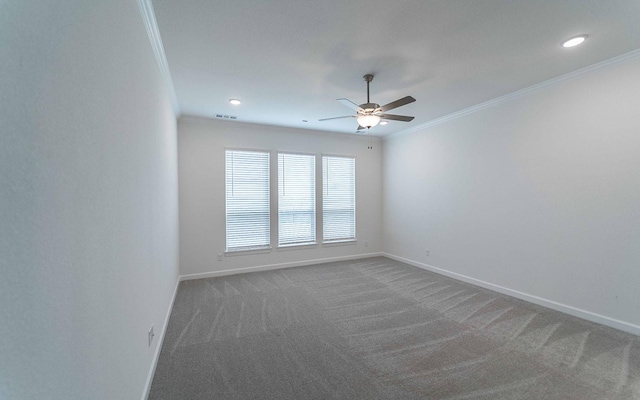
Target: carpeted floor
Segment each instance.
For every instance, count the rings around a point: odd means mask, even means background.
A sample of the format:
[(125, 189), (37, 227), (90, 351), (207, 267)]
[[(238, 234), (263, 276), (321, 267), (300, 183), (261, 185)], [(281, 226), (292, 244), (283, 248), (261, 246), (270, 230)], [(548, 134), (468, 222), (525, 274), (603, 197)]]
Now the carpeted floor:
[(181, 282), (164, 340), (149, 399), (514, 399), (566, 399), (587, 400), (640, 399), (640, 343), (637, 337), (454, 280), (385, 258), (380, 257), (352, 261)]

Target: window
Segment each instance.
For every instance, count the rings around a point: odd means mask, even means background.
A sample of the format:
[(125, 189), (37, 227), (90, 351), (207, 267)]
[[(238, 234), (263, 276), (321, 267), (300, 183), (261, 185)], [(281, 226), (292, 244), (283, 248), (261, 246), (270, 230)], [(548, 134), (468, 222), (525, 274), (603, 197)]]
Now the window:
[(266, 248), (270, 247), (270, 211), (269, 188), (269, 152), (226, 150), (225, 166), (226, 178), (226, 250), (230, 252)]
[[(277, 245), (281, 247), (290, 247), (313, 244), (320, 240), (319, 233), (325, 243), (354, 241), (356, 237), (355, 158), (343, 156), (318, 156), (311, 154), (275, 153), (268, 151), (240, 150), (227, 149), (225, 153), (226, 195), (226, 252), (267, 249), (271, 248), (271, 211), (277, 219)], [(270, 161), (276, 162), (272, 157), (277, 157), (277, 206), (274, 198), (273, 211), (270, 199), (270, 190), (271, 172), (276, 173), (275, 167), (271, 170)], [(322, 215), (316, 215), (316, 194), (322, 197), (317, 199)]]
[(315, 155), (310, 155), (278, 153), (278, 242), (279, 246), (308, 244), (316, 242), (315, 191)]
[(323, 241), (338, 241), (355, 240), (355, 159), (348, 157), (335, 157), (323, 156)]

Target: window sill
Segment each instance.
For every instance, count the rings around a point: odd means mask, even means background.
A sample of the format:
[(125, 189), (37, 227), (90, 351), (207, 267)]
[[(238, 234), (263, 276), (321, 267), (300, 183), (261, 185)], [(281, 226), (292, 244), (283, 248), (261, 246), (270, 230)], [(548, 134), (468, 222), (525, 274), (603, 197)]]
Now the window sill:
[(313, 243), (291, 244), (278, 246), (277, 250), (280, 251), (300, 250), (304, 249), (317, 248), (317, 244), (318, 243), (314, 242)]
[(229, 257), (246, 255), (263, 254), (271, 253), (274, 250), (270, 247), (266, 248), (254, 249), (247, 250), (229, 251), (225, 251), (224, 254), (225, 257)]
[(344, 245), (356, 245), (358, 240), (354, 239), (349, 239), (347, 240), (340, 240), (323, 242), (323, 247), (346, 246)]

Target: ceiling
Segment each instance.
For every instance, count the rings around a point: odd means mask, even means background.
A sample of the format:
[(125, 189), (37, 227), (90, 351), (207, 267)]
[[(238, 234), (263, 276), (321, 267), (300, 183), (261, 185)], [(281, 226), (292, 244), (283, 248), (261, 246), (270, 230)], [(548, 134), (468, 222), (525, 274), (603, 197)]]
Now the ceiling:
[[(375, 75), (371, 88), (371, 101), (384, 104), (408, 95), (415, 97), (417, 102), (396, 109), (392, 113), (416, 116), (411, 123), (392, 121), (387, 125), (373, 127), (369, 133), (381, 136), (419, 126), (432, 120), (636, 49), (640, 47), (640, 2), (636, 0), (391, 0), (152, 0), (181, 114), (213, 118), (218, 114), (233, 116), (244, 122), (348, 133), (354, 133), (358, 123), (352, 118), (320, 122), (320, 118), (349, 115), (354, 112), (335, 100), (345, 97), (358, 104), (366, 102), (366, 85), (362, 77), (369, 72)], [(590, 36), (583, 45), (569, 49), (562, 48), (561, 41), (584, 32)], [(234, 107), (227, 101), (232, 98), (240, 99), (242, 104)]]

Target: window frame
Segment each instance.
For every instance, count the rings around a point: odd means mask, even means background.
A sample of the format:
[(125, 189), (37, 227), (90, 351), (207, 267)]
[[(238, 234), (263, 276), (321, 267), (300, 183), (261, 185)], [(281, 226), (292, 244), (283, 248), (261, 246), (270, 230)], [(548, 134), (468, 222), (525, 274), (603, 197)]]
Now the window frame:
[[(224, 214), (225, 226), (225, 247), (224, 252), (225, 256), (230, 256), (246, 254), (267, 253), (272, 251), (273, 231), (273, 215), (272, 210), (273, 206), (272, 201), (272, 151), (267, 149), (253, 148), (225, 147), (224, 150), (224, 167), (223, 169), (225, 186), (224, 190), (225, 206)], [(263, 153), (267, 155), (268, 167), (268, 183), (267, 187), (268, 197), (268, 216), (269, 239), (267, 245), (254, 248), (239, 248), (235, 250), (232, 247), (231, 251), (228, 246), (228, 230), (227, 195), (226, 189), (227, 179), (227, 167), (226, 163), (228, 151), (241, 152), (246, 152)]]
[[(358, 233), (357, 226), (358, 226), (357, 219), (357, 197), (358, 199), (357, 192), (357, 157), (354, 155), (349, 155), (329, 153), (322, 153), (320, 158), (319, 167), (321, 175), (320, 179), (321, 185), (321, 219), (320, 223), (322, 228), (321, 231), (321, 236), (323, 245), (332, 246), (343, 244), (352, 244), (357, 242)], [(353, 177), (353, 187), (354, 205), (353, 209), (354, 229), (354, 234), (353, 238), (337, 239), (324, 240), (324, 204), (325, 200), (324, 191), (324, 164), (323, 159), (326, 157), (353, 159), (354, 166)]]
[[(319, 219), (318, 196), (318, 165), (319, 153), (303, 152), (280, 150), (274, 150), (274, 154), (276, 161), (274, 166), (276, 171), (274, 178), (276, 183), (277, 190), (275, 192), (275, 213), (276, 217), (275, 232), (275, 239), (274, 243), (278, 250), (287, 250), (298, 249), (315, 248), (319, 243), (318, 238), (323, 234), (319, 230), (318, 217)], [(314, 204), (314, 240), (310, 241), (280, 244), (280, 167), (279, 163), (281, 154), (286, 155), (296, 155), (313, 157), (313, 171), (314, 175), (313, 179), (314, 189), (313, 193), (314, 197), (313, 206)]]
[[(321, 247), (332, 247), (346, 245), (353, 245), (357, 243), (357, 189), (358, 185), (357, 174), (357, 156), (351, 155), (331, 153), (290, 151), (290, 150), (241, 147), (228, 147), (224, 146), (224, 164), (223, 171), (225, 186), (224, 194), (225, 200), (224, 218), (225, 222), (225, 245), (224, 256), (235, 256), (270, 253), (274, 251), (285, 251), (309, 249)], [(240, 151), (264, 153), (268, 154), (269, 166), (268, 190), (269, 194), (269, 244), (263, 247), (251, 249), (228, 250), (227, 245), (226, 162), (226, 151)], [(315, 212), (315, 240), (311, 242), (292, 243), (280, 244), (279, 239), (280, 234), (279, 201), (279, 154), (285, 154), (311, 156), (314, 158)], [(348, 158), (354, 160), (354, 237), (348, 239), (324, 240), (324, 186), (323, 161), (324, 157)]]

